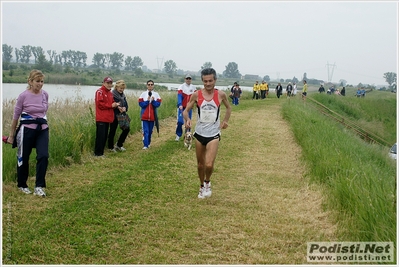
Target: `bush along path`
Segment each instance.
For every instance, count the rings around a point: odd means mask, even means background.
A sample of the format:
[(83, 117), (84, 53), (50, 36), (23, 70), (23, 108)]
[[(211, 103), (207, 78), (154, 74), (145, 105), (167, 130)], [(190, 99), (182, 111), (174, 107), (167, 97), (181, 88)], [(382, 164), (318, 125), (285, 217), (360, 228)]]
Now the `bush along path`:
[[(88, 155), (84, 157), (84, 164), (49, 170), (46, 199), (19, 193), (14, 184), (3, 184), (3, 264), (32, 264), (306, 264), (306, 246), (309, 241), (335, 241), (335, 225), (331, 222), (329, 213), (322, 210), (321, 190), (310, 184), (303, 175), (305, 168), (299, 160), (301, 151), (281, 114), (280, 107), (277, 100), (267, 99), (263, 101), (244, 101), (238, 106), (234, 106), (228, 129), (222, 131), (221, 141), (212, 179), (213, 193), (211, 198), (197, 199), (199, 183), (196, 170), (195, 145), (189, 152), (181, 142), (174, 142), (175, 118), (161, 121), (160, 136), (154, 135), (151, 147), (148, 151), (141, 150), (142, 145), (140, 133), (129, 136), (125, 145), (127, 151), (120, 153), (107, 153), (105, 159), (98, 159)], [(35, 182), (30, 177), (29, 187)]]

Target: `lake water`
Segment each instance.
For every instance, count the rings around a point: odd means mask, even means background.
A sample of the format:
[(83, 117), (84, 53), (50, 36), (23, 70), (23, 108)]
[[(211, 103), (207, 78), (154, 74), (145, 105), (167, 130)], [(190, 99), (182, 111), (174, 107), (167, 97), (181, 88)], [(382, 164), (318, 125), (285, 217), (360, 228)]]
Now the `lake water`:
[[(90, 100), (94, 101), (95, 93), (99, 86), (66, 85), (56, 84), (44, 84), (43, 89), (49, 93), (49, 103), (54, 102), (57, 100), (63, 100), (68, 99), (71, 101)], [(27, 84), (23, 84), (3, 83), (1, 88), (2, 94), (2, 102), (9, 100), (16, 99), (20, 93), (26, 90)], [(132, 93), (136, 96), (140, 95), (142, 91), (129, 89), (124, 90), (127, 94)]]
[[(68, 99), (71, 101), (90, 100), (94, 100), (95, 93), (99, 86), (73, 85), (51, 84), (44, 84), (43, 89), (49, 93), (49, 103), (54, 102), (57, 100), (63, 100)], [(17, 98), (19, 94), (26, 90), (27, 84), (2, 83), (1, 92), (2, 100), (3, 102)], [(176, 90), (182, 84), (162, 83), (156, 83), (154, 84), (165, 86), (170, 90)], [(126, 94), (132, 94), (138, 97), (142, 92), (142, 90), (125, 89)], [(215, 87), (221, 90), (230, 90), (232, 85), (226, 86), (219, 86), (217, 83)], [(244, 91), (252, 91), (252, 87), (240, 87)], [(203, 87), (203, 84), (193, 84), (194, 86), (199, 87)]]

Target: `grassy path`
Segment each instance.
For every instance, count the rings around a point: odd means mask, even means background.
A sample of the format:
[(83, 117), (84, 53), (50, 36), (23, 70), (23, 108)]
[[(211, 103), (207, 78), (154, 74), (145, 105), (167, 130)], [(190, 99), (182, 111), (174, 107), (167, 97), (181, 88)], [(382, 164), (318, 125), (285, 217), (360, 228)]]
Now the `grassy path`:
[[(301, 264), (306, 263), (306, 241), (333, 241), (335, 227), (329, 220), (328, 213), (322, 210), (322, 197), (317, 189), (309, 184), (304, 175), (306, 170), (299, 160), (302, 151), (295, 142), (287, 124), (280, 115), (280, 99), (268, 99), (264, 101), (242, 101), (239, 107), (234, 106), (229, 128), (223, 131), (212, 182), (213, 194), (211, 198), (202, 200), (197, 199), (199, 184), (196, 171), (195, 151), (184, 149), (182, 142), (174, 142), (175, 119), (171, 118), (162, 122), (160, 138), (154, 135), (150, 150), (142, 151), (141, 135), (137, 134), (129, 137), (125, 145), (127, 152), (114, 154), (107, 153), (107, 159), (98, 159), (87, 156), (84, 164), (50, 171), (48, 177), (48, 197), (44, 199), (23, 195), (17, 191), (14, 184), (3, 184), (3, 263), (34, 264)], [(28, 186), (33, 187), (34, 182), (31, 178)]]

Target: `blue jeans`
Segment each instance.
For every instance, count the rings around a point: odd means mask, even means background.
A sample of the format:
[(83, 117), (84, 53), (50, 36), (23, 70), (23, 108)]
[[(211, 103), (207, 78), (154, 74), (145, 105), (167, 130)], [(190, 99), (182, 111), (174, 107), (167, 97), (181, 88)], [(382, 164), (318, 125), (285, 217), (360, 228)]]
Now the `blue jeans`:
[[(177, 116), (177, 120), (176, 135), (180, 137), (181, 137), (183, 133), (183, 129), (184, 121), (183, 114), (182, 114), (185, 109), (184, 107), (181, 111), (178, 107)], [(188, 113), (189, 118), (191, 119), (192, 117), (192, 108)]]

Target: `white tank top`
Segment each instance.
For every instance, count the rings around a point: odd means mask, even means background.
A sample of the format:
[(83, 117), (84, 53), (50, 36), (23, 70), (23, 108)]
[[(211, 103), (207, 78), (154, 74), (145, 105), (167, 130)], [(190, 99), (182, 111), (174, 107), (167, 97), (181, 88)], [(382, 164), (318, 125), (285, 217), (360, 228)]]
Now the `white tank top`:
[(220, 133), (220, 105), (219, 101), (218, 90), (215, 88), (213, 98), (209, 101), (205, 100), (202, 93), (202, 90), (198, 90), (197, 109), (198, 109), (197, 116), (197, 121), (195, 129), (196, 133), (204, 137), (213, 137)]

